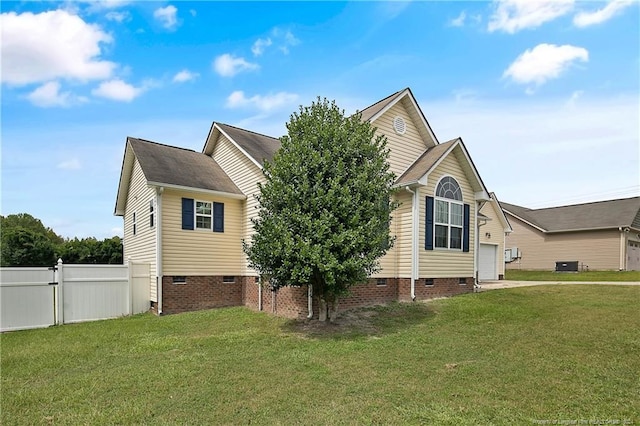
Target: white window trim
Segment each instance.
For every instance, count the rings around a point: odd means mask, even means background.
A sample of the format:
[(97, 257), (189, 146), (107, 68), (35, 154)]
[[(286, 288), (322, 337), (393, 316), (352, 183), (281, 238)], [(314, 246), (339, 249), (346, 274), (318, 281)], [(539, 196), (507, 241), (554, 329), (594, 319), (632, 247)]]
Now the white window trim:
[[(434, 217), (433, 246), (435, 250), (442, 250), (461, 251), (463, 250), (464, 226), (464, 203), (460, 201), (439, 197), (434, 197)], [(449, 223), (438, 222), (436, 216), (436, 209), (437, 201), (447, 202)], [(439, 247), (436, 243), (436, 233), (435, 226), (447, 226), (447, 247)], [(452, 208), (452, 204), (457, 204), (462, 208), (463, 214), (463, 224), (459, 226), (451, 224), (451, 220), (452, 216), (451, 212)], [(460, 229), (460, 248), (451, 248), (451, 228), (456, 228)]]
[[(214, 203), (213, 201), (199, 200), (194, 200), (194, 230), (199, 231), (212, 231), (214, 224), (213, 225), (214, 216), (213, 218), (214, 213), (213, 209)], [(199, 214), (197, 210), (197, 203), (206, 203), (210, 205), (210, 214), (208, 215), (203, 214)], [(206, 228), (198, 227), (198, 223), (197, 220), (198, 216), (205, 217), (210, 217), (210, 227)]]
[(133, 236), (136, 236), (137, 234), (137, 225), (136, 220), (137, 222), (137, 215), (135, 210), (132, 215), (132, 232)]
[(156, 227), (157, 219), (157, 207), (156, 198), (154, 197), (150, 199), (150, 204), (149, 202), (150, 209), (154, 209), (153, 210), (149, 212), (149, 217), (153, 217), (153, 225), (149, 227), (151, 228), (149, 229), (153, 229)]

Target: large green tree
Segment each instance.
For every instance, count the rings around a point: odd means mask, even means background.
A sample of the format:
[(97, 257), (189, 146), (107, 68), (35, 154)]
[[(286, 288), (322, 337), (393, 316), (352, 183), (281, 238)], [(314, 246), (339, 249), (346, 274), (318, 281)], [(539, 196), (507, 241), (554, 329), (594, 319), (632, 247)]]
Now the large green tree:
[(100, 241), (93, 237), (80, 239), (64, 239), (55, 233), (51, 228), (45, 227), (40, 220), (27, 213), (0, 216), (1, 245), (0, 256), (0, 266), (51, 266), (61, 257), (65, 263), (72, 263), (123, 264), (123, 247), (121, 239), (117, 236)]
[(281, 138), (281, 147), (271, 162), (266, 162), (264, 167), (265, 185), (259, 185), (259, 215), (253, 222), (256, 231), (250, 244), (244, 243), (244, 249), (252, 268), (269, 278), (272, 287), (312, 285), (314, 294), (320, 301), (320, 319), (335, 318), (339, 297), (347, 295), (351, 286), (365, 282), (370, 275), (379, 269), (378, 259), (393, 245), (393, 239), (389, 232), (390, 214), (396, 206), (391, 200), (394, 175), (389, 170), (386, 137), (375, 135), (375, 129), (358, 114), (347, 117), (334, 101), (318, 100), (294, 113), (287, 125), (288, 135)]

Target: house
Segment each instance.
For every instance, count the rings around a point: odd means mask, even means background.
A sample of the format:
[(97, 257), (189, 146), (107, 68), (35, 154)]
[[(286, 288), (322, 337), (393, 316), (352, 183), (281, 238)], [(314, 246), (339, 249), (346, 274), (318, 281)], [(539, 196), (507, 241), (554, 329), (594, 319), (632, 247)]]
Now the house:
[[(149, 262), (154, 278), (150, 281), (152, 309), (161, 314), (225, 306), (244, 305), (290, 317), (303, 317), (317, 314), (311, 288), (305, 285), (272, 291), (250, 267), (242, 250), (242, 240), (250, 241), (253, 231), (251, 219), (257, 217), (258, 182), (264, 182), (262, 170), (265, 161), (272, 160), (280, 145), (278, 139), (214, 121), (200, 153), (131, 137), (127, 138), (115, 209), (115, 214), (124, 218), (124, 257)], [(477, 228), (481, 222), (493, 241), (502, 241), (506, 221), (490, 196), (462, 140), (458, 138), (442, 143), (435, 136), (410, 89), (406, 87), (361, 111), (362, 119), (371, 122), (388, 140), (390, 169), (398, 176), (396, 183), (399, 208), (394, 212), (390, 230), (396, 237), (395, 245), (380, 261), (382, 269), (365, 283), (353, 287), (351, 296), (341, 299), (340, 308), (346, 308), (402, 300), (413, 300), (472, 292), (477, 278), (479, 243)], [(485, 216), (481, 216), (480, 208), (489, 209)], [(503, 245), (495, 251), (502, 254)]]
[(601, 270), (640, 270), (640, 197), (629, 198), (537, 209), (532, 209), (502, 202), (501, 205), (513, 228), (513, 232), (506, 237), (506, 245), (507, 268), (512, 269), (541, 270), (554, 270), (557, 262), (578, 262), (578, 269)]

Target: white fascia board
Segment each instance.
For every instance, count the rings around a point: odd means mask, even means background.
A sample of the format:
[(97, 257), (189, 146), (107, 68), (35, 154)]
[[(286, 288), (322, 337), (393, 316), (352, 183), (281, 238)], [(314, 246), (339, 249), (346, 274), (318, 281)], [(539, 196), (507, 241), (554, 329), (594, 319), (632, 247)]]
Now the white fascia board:
[(263, 169), (263, 166), (244, 150), (238, 143), (219, 127), (218, 127), (216, 123), (214, 126), (218, 129), (219, 132), (232, 142), (233, 145), (241, 152), (251, 161), (261, 170)]
[(503, 211), (517, 219), (536, 229), (540, 231), (541, 232), (546, 233), (548, 232), (544, 229), (526, 220), (510, 211), (506, 209), (503, 209)]
[(368, 121), (372, 123), (385, 113), (390, 109), (396, 104), (400, 101), (399, 100), (406, 96), (408, 89), (404, 89), (402, 93), (398, 95), (397, 96), (393, 101), (388, 104), (381, 110), (370, 118)]
[(211, 149), (211, 154), (207, 154), (207, 149), (209, 145), (209, 141), (216, 125), (216, 124), (217, 123), (213, 122), (208, 133), (202, 152), (203, 153), (207, 155), (212, 155), (215, 148), (215, 143), (214, 145)]
[(126, 200), (129, 188), (129, 183), (135, 161), (135, 155), (132, 151), (128, 138), (127, 138), (121, 171), (114, 213), (115, 216), (125, 216)]
[(183, 191), (197, 193), (201, 193), (229, 198), (243, 200), (247, 199), (246, 195), (242, 194), (231, 193), (220, 191), (196, 188), (179, 185), (172, 184), (168, 184), (156, 182), (149, 182), (148, 180), (147, 184), (152, 187), (156, 188), (161, 187)]
[(431, 167), (429, 170), (427, 170), (425, 174), (417, 181), (421, 183), (421, 184), (426, 185), (430, 173), (437, 168), (459, 143), (459, 138), (456, 142), (451, 145)]

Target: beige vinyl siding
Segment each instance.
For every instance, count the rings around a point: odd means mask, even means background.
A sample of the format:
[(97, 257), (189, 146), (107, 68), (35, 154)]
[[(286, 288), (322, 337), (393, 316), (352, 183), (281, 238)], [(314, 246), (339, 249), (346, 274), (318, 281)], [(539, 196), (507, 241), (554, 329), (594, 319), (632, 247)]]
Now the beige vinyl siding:
[(392, 221), (390, 227), (390, 234), (396, 238), (393, 247), (380, 260), (381, 270), (372, 276), (389, 278), (396, 277), (410, 277), (411, 271), (411, 216), (412, 212), (411, 208), (412, 198), (411, 194), (405, 191), (401, 191), (393, 197), (400, 205), (392, 214)]
[[(376, 135), (383, 134), (387, 137), (387, 147), (390, 151), (389, 161), (391, 170), (398, 178), (428, 147), (422, 140), (414, 122), (409, 115), (405, 107), (399, 102), (387, 111), (372, 123), (377, 128)], [(395, 132), (393, 125), (393, 120), (398, 116), (402, 117), (406, 124), (406, 132), (402, 135)]]
[(588, 265), (589, 270), (618, 270), (620, 263), (620, 233), (617, 229), (609, 230), (573, 232), (554, 234), (546, 234), (509, 215), (508, 217), (514, 231), (507, 236), (506, 248), (517, 247), (521, 253), (521, 259), (506, 264), (506, 269), (543, 270), (555, 270), (555, 261), (577, 261), (581, 264)]
[[(474, 221), (476, 204), (473, 191), (469, 182), (452, 152), (428, 175), (428, 183), (426, 187), (421, 187), (419, 200), (420, 206), (420, 236), (418, 240), (420, 257), (419, 278), (445, 278), (468, 277), (474, 276), (474, 253), (475, 225)], [(455, 178), (462, 189), (463, 197), (463, 203), (470, 205), (470, 220), (469, 241), (470, 251), (439, 249), (425, 250), (425, 230), (426, 196), (434, 196), (436, 186), (442, 176), (451, 176)]]
[[(242, 267), (244, 256), (242, 250), (242, 238), (241, 234), (243, 213), (241, 200), (232, 199), (205, 194), (165, 189), (162, 198), (162, 219), (163, 275), (191, 276), (196, 275), (242, 275)], [(203, 230), (182, 230), (182, 201), (183, 197), (200, 201), (224, 203), (224, 233)]]
[[(243, 209), (242, 214), (241, 239), (246, 239), (249, 243), (254, 232), (253, 225), (251, 221), (253, 218), (257, 217), (259, 204), (254, 195), (258, 194), (258, 182), (264, 183), (265, 180), (261, 170), (230, 141), (223, 134), (218, 141), (212, 156), (224, 171), (247, 197), (242, 203)], [(253, 270), (249, 269), (246, 257), (243, 252), (241, 255), (244, 274), (253, 274)]]
[[(504, 248), (505, 235), (504, 228), (499, 218), (499, 212), (496, 211), (496, 206), (494, 202), (486, 202), (480, 210), (479, 212), (492, 219), (479, 228), (479, 242), (482, 243), (497, 245), (497, 268), (498, 274), (503, 275), (505, 267), (504, 256)], [(485, 234), (490, 233), (490, 238)]]
[[(138, 160), (136, 159), (133, 166), (125, 210), (124, 219), (124, 259), (125, 261), (130, 257), (133, 261), (150, 263), (150, 297), (152, 301), (157, 302), (156, 270), (156, 234), (157, 224), (151, 229), (149, 218), (149, 201), (155, 198), (155, 190), (147, 185), (147, 181)], [(137, 231), (135, 237), (133, 234), (133, 213), (136, 212), (136, 227)]]

